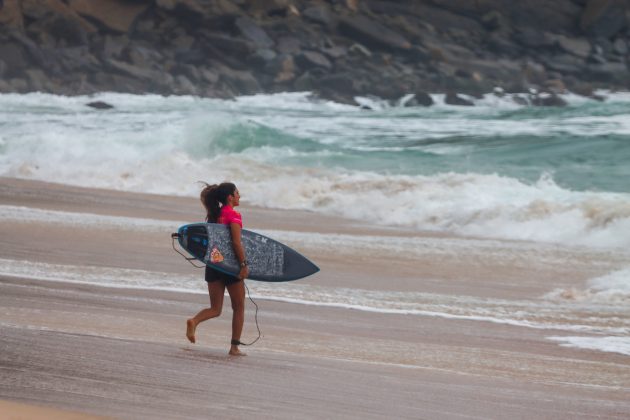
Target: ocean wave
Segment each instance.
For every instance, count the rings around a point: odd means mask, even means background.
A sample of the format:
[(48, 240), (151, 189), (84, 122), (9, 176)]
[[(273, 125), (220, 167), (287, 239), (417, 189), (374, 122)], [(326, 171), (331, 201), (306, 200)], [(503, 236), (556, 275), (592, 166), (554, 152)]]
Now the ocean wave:
[[(617, 110), (608, 117), (599, 111), (611, 105), (583, 101), (568, 110), (532, 110), (497, 105), (486, 98), (471, 110), (437, 107), (425, 109), (387, 109), (377, 113), (313, 100), (307, 93), (249, 96), (230, 100), (109, 94), (68, 98), (44, 94), (0, 95), (0, 175), (85, 186), (154, 193), (196, 196), (199, 189), (198, 181), (234, 180), (248, 203), (274, 208), (309, 210), (373, 223), (475, 236), (594, 246), (630, 246), (630, 199), (626, 177), (630, 126)], [(88, 100), (101, 99), (117, 105), (113, 111), (96, 111), (83, 106)], [(627, 107), (628, 98), (620, 94), (610, 94), (612, 106)]]
[(605, 275), (594, 278), (588, 281), (587, 288), (583, 289), (574, 288), (562, 289), (556, 289), (545, 296), (550, 299), (568, 301), (585, 302), (611, 304), (618, 304), (626, 305), (630, 303), (630, 267), (614, 271)]

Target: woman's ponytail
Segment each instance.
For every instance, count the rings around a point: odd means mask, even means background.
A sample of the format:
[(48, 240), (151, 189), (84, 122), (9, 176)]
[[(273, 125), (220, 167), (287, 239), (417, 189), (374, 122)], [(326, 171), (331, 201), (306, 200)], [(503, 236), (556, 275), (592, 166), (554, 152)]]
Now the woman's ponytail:
[(201, 201), (207, 212), (206, 221), (210, 223), (217, 223), (220, 213), (221, 208), (220, 204), (224, 206), (227, 202), (227, 197), (234, 194), (236, 190), (236, 186), (232, 183), (223, 183), (218, 185), (216, 184), (210, 185), (206, 183), (205, 188), (201, 191), (200, 196)]

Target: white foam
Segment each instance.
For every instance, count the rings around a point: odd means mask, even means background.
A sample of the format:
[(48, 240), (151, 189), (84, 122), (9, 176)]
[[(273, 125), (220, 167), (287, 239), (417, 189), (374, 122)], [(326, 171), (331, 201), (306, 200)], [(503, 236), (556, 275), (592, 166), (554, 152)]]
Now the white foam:
[[(130, 191), (196, 196), (199, 192), (198, 180), (216, 181), (235, 180), (246, 202), (271, 208), (302, 209), (344, 216), (374, 223), (478, 236), (600, 247), (630, 247), (630, 199), (630, 195), (599, 192), (576, 192), (557, 186), (549, 174), (532, 185), (506, 176), (472, 173), (445, 173), (429, 176), (392, 174), (319, 167), (317, 158), (341, 156), (345, 151), (374, 150), (376, 143), (365, 144), (354, 135), (382, 138), (383, 150), (396, 150), (396, 143), (385, 140), (398, 138), (427, 140), (455, 136), (500, 136), (506, 132), (534, 137), (551, 133), (600, 134), (630, 133), (630, 121), (623, 115), (542, 120), (486, 118), (506, 111), (492, 102), (455, 113), (440, 106), (424, 109), (395, 109), (373, 116), (356, 108), (314, 101), (305, 93), (247, 96), (231, 101), (193, 98), (104, 94), (94, 97), (64, 97), (42, 94), (0, 95), (0, 106), (6, 120), (0, 138), (0, 175)], [(289, 145), (250, 147), (225, 151), (217, 145), (231, 129), (253, 130), (261, 126), (275, 131), (268, 136), (286, 133), (291, 136)], [(465, 152), (466, 146), (454, 144), (431, 145), (419, 143), (418, 149), (437, 155)], [(117, 105), (113, 112), (96, 111), (83, 106), (88, 100), (100, 99)], [(294, 146), (305, 139), (331, 148), (304, 151)], [(433, 115), (437, 118), (405, 118), (405, 125), (397, 118), (387, 118), (389, 112), (393, 116)], [(277, 164), (284, 159), (302, 159), (295, 165)], [(621, 102), (627, 98), (615, 94), (610, 96)], [(470, 118), (470, 112), (485, 118)]]
[[(630, 318), (621, 316), (613, 318), (610, 312), (601, 314), (598, 309), (592, 310), (588, 308), (542, 301), (495, 299), (413, 292), (382, 291), (326, 287), (294, 283), (272, 284), (261, 282), (248, 282), (255, 298), (313, 306), (318, 306), (404, 316), (424, 316), (492, 323), (538, 329), (609, 334), (630, 334)], [(78, 266), (4, 259), (0, 259), (0, 275), (13, 277), (86, 284), (100, 286), (204, 293), (201, 270), (191, 275), (112, 267)]]
[(605, 275), (594, 278), (588, 281), (586, 289), (571, 288), (569, 289), (557, 289), (545, 296), (546, 298), (560, 300), (567, 300), (583, 302), (603, 303), (613, 305), (626, 305), (630, 304), (630, 267), (620, 270), (616, 270)]
[(562, 336), (554, 336), (552, 337), (548, 337), (548, 339), (559, 342), (561, 346), (566, 347), (601, 351), (622, 354), (630, 357), (630, 337), (626, 336), (612, 336), (596, 337), (574, 336), (560, 337)]

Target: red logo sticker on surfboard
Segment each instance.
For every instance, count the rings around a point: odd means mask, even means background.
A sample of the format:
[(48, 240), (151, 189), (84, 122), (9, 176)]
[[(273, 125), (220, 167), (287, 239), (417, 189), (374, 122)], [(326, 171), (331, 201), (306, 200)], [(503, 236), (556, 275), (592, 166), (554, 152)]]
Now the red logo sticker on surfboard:
[(211, 263), (219, 263), (223, 261), (224, 259), (223, 255), (220, 252), (216, 246), (215, 247), (214, 246), (210, 255), (210, 259)]

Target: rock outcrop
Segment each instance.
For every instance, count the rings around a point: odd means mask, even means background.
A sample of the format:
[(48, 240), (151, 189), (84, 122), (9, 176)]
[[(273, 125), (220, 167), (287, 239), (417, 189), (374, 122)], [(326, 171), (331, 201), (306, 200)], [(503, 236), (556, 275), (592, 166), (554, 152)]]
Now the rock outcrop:
[(501, 0), (353, 0), (0, 0), (0, 92), (42, 91), (69, 95), (108, 91), (139, 93), (182, 94), (226, 98), (253, 93), (307, 90), (331, 100), (352, 104), (355, 96), (374, 96), (393, 101), (406, 97), (405, 106), (431, 106), (432, 100), (425, 92), (447, 92), (447, 102), (458, 105), (471, 105), (461, 94), (476, 96), (499, 89), (507, 94), (537, 91), (543, 95), (528, 99), (526, 103), (544, 106), (562, 106), (558, 94), (570, 90), (590, 97), (597, 88), (628, 89), (630, 85), (630, 0), (524, 0), (512, 3)]

